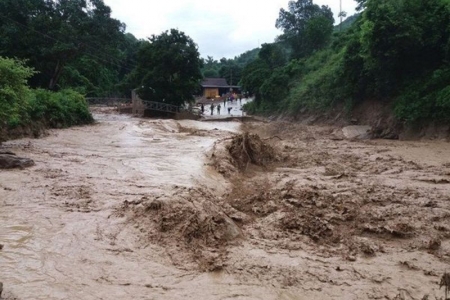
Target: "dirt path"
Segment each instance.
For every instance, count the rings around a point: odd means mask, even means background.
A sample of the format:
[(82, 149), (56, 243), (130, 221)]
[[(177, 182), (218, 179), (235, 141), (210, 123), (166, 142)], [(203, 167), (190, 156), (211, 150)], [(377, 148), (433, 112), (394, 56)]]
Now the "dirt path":
[[(233, 171), (232, 161), (211, 150), (216, 140), (225, 145), (231, 132), (239, 131), (239, 123), (203, 123), (190, 121), (142, 120), (113, 114), (97, 114), (95, 126), (52, 131), (49, 136), (38, 140), (25, 139), (6, 143), (6, 148), (34, 160), (37, 164), (31, 169), (0, 172), (0, 244), (6, 245), (0, 252), (0, 279), (4, 284), (5, 299), (421, 299), (427, 293), (431, 298), (444, 296), (438, 285), (441, 276), (448, 268), (450, 253), (450, 144), (429, 142), (346, 141), (332, 128), (319, 128), (284, 124), (269, 127), (259, 124), (249, 129), (271, 139), (282, 160), (268, 169), (250, 167), (244, 175)], [(226, 181), (213, 167), (217, 159), (229, 164), (220, 170), (230, 176)]]

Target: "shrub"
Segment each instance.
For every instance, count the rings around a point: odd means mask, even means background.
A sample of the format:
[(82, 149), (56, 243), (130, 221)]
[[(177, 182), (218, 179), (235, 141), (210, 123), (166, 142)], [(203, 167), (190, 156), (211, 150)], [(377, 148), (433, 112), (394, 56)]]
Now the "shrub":
[(0, 57), (0, 128), (5, 127), (16, 127), (29, 121), (29, 116), (27, 115), (28, 107), (28, 102), (31, 95), (31, 91), (27, 85), (27, 79), (31, 77), (35, 72), (30, 68), (26, 67), (24, 62), (22, 61)]
[(320, 111), (329, 109), (337, 102), (342, 102), (349, 98), (349, 94), (347, 84), (343, 81), (342, 70), (344, 51), (336, 52), (325, 50), (317, 53), (306, 59), (303, 63), (303, 68), (301, 77), (297, 80), (293, 81), (289, 94), (283, 103), (284, 109), (291, 113), (295, 114), (303, 109), (307, 109), (311, 111)]
[(87, 103), (82, 95), (72, 90), (65, 90), (58, 92), (52, 92), (40, 89), (35, 91), (34, 92), (34, 97), (30, 104), (30, 115), (37, 120), (41, 119), (51, 127), (57, 128), (90, 123), (94, 120), (93, 119), (89, 111)]
[[(50, 127), (58, 127), (56, 128), (92, 123), (93, 119), (89, 111), (88, 105), (85, 100), (84, 96), (72, 90), (63, 90), (59, 92), (53, 92), (41, 89), (35, 90), (31, 90), (27, 84), (27, 80), (35, 73), (33, 69), (26, 67), (24, 62), (22, 61), (0, 57), (0, 134), (7, 135), (9, 130), (22, 126), (31, 126), (38, 122)], [(0, 141), (6, 138), (5, 136), (0, 136)]]
[(450, 121), (450, 67), (434, 71), (431, 75), (426, 76), (422, 79), (416, 80), (405, 87), (400, 95), (396, 100), (394, 111), (396, 115), (399, 119), (409, 123), (419, 121), (428, 120), (432, 120), (440, 122), (446, 122)]

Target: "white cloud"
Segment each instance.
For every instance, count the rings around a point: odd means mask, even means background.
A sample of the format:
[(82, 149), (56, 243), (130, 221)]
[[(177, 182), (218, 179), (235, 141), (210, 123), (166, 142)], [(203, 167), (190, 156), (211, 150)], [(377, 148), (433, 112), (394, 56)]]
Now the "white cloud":
[[(201, 57), (212, 56), (216, 59), (224, 57), (231, 58), (259, 46), (264, 43), (272, 42), (281, 32), (275, 28), (275, 22), (282, 7), (286, 8), (289, 0), (208, 0), (127, 0), (104, 0), (105, 4), (112, 8), (112, 16), (127, 24), (127, 31), (132, 33), (139, 38), (145, 38), (172, 28), (176, 28), (186, 33), (198, 44)], [(315, 4), (331, 6), (336, 18), (339, 11), (339, 0), (315, 0)], [(355, 4), (354, 0), (343, 0), (343, 10), (350, 15), (354, 13)]]

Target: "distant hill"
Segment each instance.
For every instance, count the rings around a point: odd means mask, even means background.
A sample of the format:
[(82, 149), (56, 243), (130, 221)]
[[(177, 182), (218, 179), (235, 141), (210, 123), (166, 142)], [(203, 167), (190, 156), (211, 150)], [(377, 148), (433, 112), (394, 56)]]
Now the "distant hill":
[[(357, 13), (345, 19), (342, 23), (342, 30), (344, 31), (348, 29), (360, 16), (361, 14), (359, 13)], [(339, 24), (334, 27), (334, 31), (336, 32), (340, 30), (341, 30), (341, 24)]]
[(245, 66), (257, 58), (260, 50), (261, 48), (258, 47), (258, 48), (253, 49), (245, 52), (234, 58), (234, 61), (238, 64), (242, 66)]

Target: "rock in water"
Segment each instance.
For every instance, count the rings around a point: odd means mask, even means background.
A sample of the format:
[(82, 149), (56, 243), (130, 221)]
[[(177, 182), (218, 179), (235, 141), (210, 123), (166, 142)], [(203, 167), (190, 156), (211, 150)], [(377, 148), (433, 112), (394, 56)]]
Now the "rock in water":
[(16, 154), (10, 151), (0, 150), (0, 155), (3, 154), (5, 154), (16, 155)]
[(26, 158), (17, 157), (16, 155), (8, 153), (6, 154), (7, 153), (3, 154), (0, 154), (0, 169), (1, 169), (24, 168), (29, 167), (34, 165), (34, 161), (30, 159)]
[(353, 125), (355, 126), (349, 126), (345, 127), (342, 129), (344, 136), (348, 139), (369, 139), (370, 137), (371, 126), (357, 125)]

